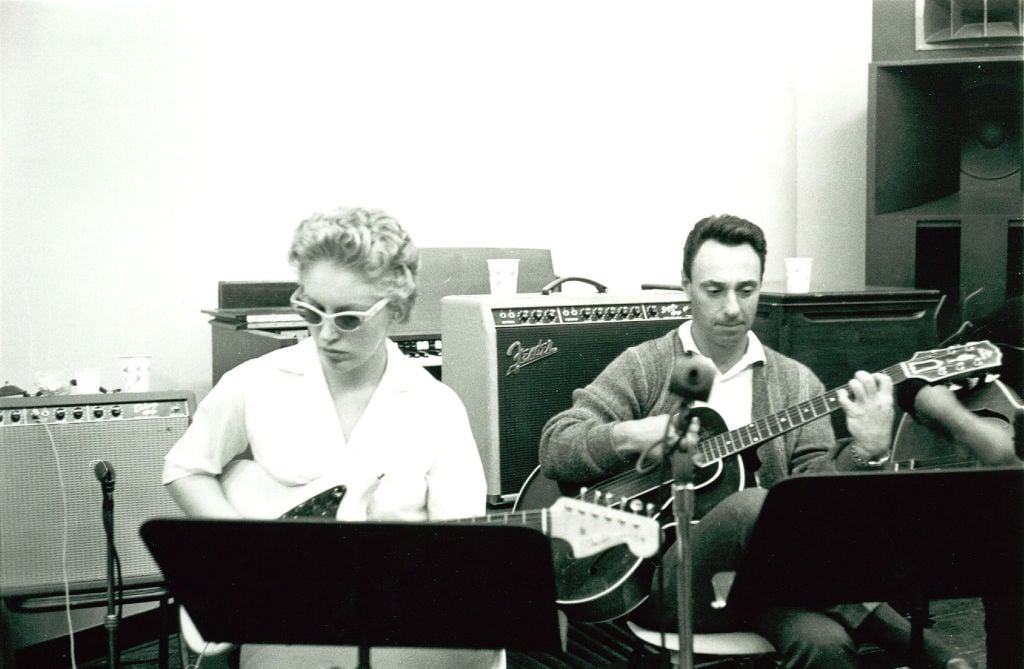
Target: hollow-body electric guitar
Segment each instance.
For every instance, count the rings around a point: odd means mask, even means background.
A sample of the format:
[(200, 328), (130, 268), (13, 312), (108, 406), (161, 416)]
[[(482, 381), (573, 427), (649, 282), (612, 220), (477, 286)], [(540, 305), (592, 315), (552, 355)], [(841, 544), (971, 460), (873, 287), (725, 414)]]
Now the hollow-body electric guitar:
[[(948, 435), (926, 427), (908, 415), (903, 415), (896, 432), (891, 460), (894, 470), (910, 470), (985, 467), (983, 462), (969, 446), (954, 440)], [(1015, 433), (1024, 429), (1024, 413), (1024, 402), (1012, 389), (999, 380), (995, 380), (969, 388), (959, 398), (968, 409), (982, 420), (990, 423), (995, 429), (1004, 433), (1006, 445), (1011, 445)]]
[[(838, 388), (729, 432), (719, 414), (706, 407), (692, 408), (691, 413), (700, 419), (700, 440), (692, 457), (696, 466), (694, 518), (698, 519), (728, 495), (748, 486), (748, 478), (739, 453), (830, 414), (839, 408)], [(646, 599), (657, 560), (637, 557), (615, 547), (596, 555), (582, 558), (573, 555), (557, 542), (553, 542), (558, 604), (571, 618), (589, 622), (615, 619), (629, 613)], [(516, 503), (515, 509), (542, 508), (561, 496), (595, 500), (612, 507), (633, 508), (653, 506), (655, 515), (669, 532), (673, 523), (671, 481), (660, 467), (643, 473), (631, 470), (585, 485), (559, 483), (542, 476), (539, 466), (525, 482)], [(999, 366), (1002, 358), (1000, 350), (990, 342), (982, 341), (941, 349), (919, 352), (909, 360), (882, 370), (895, 384), (914, 377), (930, 383), (968, 377)]]
[[(499, 525), (528, 527), (568, 543), (574, 555), (582, 557), (599, 553), (617, 545), (622, 545), (635, 556), (655, 557), (660, 547), (662, 528), (657, 519), (574, 499), (558, 498), (542, 509), (492, 513), (482, 516), (441, 521), (445, 523)], [(319, 479), (300, 486), (285, 485), (275, 479), (259, 464), (251, 460), (240, 460), (230, 464), (220, 478), (228, 500), (246, 517), (276, 517), (284, 519), (304, 519), (317, 518), (332, 522), (351, 491), (337, 480)], [(222, 653), (234, 646), (229, 643), (209, 643), (204, 640), (185, 610), (180, 608), (181, 637), (192, 651), (208, 656)]]

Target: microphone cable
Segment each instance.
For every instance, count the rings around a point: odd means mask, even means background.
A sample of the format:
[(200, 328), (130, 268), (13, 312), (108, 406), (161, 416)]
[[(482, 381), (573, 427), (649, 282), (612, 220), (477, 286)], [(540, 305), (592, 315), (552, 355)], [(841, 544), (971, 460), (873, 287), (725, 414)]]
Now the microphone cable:
[(67, 564), (69, 525), (68, 502), (67, 492), (62, 470), (60, 458), (55, 439), (49, 426), (45, 422), (39, 421), (38, 415), (33, 415), (33, 419), (45, 429), (53, 455), (61, 494), (62, 508), (62, 546), (61, 555), (62, 583), (64, 590), (64, 609), (69, 638), (69, 655), (71, 663), (71, 669), (77, 669), (74, 626), (71, 615), (71, 604), (70, 587)]

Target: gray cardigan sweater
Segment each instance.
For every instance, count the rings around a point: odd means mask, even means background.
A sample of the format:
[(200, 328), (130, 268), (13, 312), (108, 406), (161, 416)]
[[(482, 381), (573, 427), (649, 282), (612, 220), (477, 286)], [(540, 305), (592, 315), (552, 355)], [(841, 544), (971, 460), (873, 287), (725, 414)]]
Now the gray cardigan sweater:
[[(630, 464), (616, 452), (612, 439), (612, 428), (616, 422), (669, 413), (677, 409), (679, 398), (670, 392), (669, 387), (675, 360), (684, 353), (677, 331), (673, 330), (665, 335), (629, 348), (612, 361), (590, 384), (573, 392), (573, 406), (550, 418), (542, 430), (539, 455), (542, 472), (549, 478), (565, 482), (589, 482), (623, 470)], [(830, 419), (823, 417), (755, 447), (762, 466), (758, 477), (762, 486), (768, 487), (792, 474), (811, 472), (833, 472), (859, 469), (850, 456), (847, 440), (837, 443)], [(756, 419), (775, 413), (825, 393), (825, 387), (808, 367), (765, 346), (766, 363), (753, 369), (752, 417)]]

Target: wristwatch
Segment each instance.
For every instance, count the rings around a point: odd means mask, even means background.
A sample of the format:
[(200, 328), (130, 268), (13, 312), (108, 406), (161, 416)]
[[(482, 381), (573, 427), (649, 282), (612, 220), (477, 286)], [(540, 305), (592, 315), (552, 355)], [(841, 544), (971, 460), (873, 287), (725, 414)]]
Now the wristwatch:
[(857, 443), (850, 446), (851, 458), (856, 465), (860, 467), (876, 469), (881, 467), (888, 462), (891, 456), (891, 451), (888, 451), (878, 458), (873, 460), (868, 460), (863, 457), (857, 447)]

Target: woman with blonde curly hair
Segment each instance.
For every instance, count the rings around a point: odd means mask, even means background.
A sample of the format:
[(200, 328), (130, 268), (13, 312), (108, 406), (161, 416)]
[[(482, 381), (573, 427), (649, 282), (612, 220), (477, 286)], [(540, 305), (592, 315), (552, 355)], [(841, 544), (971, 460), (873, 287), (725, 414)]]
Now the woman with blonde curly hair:
[[(486, 490), (482, 466), (463, 405), (455, 393), (402, 354), (388, 336), (391, 325), (407, 320), (415, 300), (419, 252), (399, 222), (380, 210), (341, 208), (315, 213), (297, 226), (288, 257), (299, 281), (291, 305), (307, 324), (309, 336), (295, 345), (247, 361), (224, 374), (198, 408), (189, 429), (166, 455), (163, 479), (176, 503), (191, 517), (268, 518), (312, 513), (349, 521), (429, 521), (484, 515)], [(354, 666), (356, 654), (353, 648), (302, 646), (244, 646), (240, 655), (243, 668), (280, 667)], [(504, 655), (496, 651), (453, 651), (418, 649), (375, 649), (373, 666), (502, 666)], [(303, 504), (320, 492), (338, 493), (323, 504)]]

